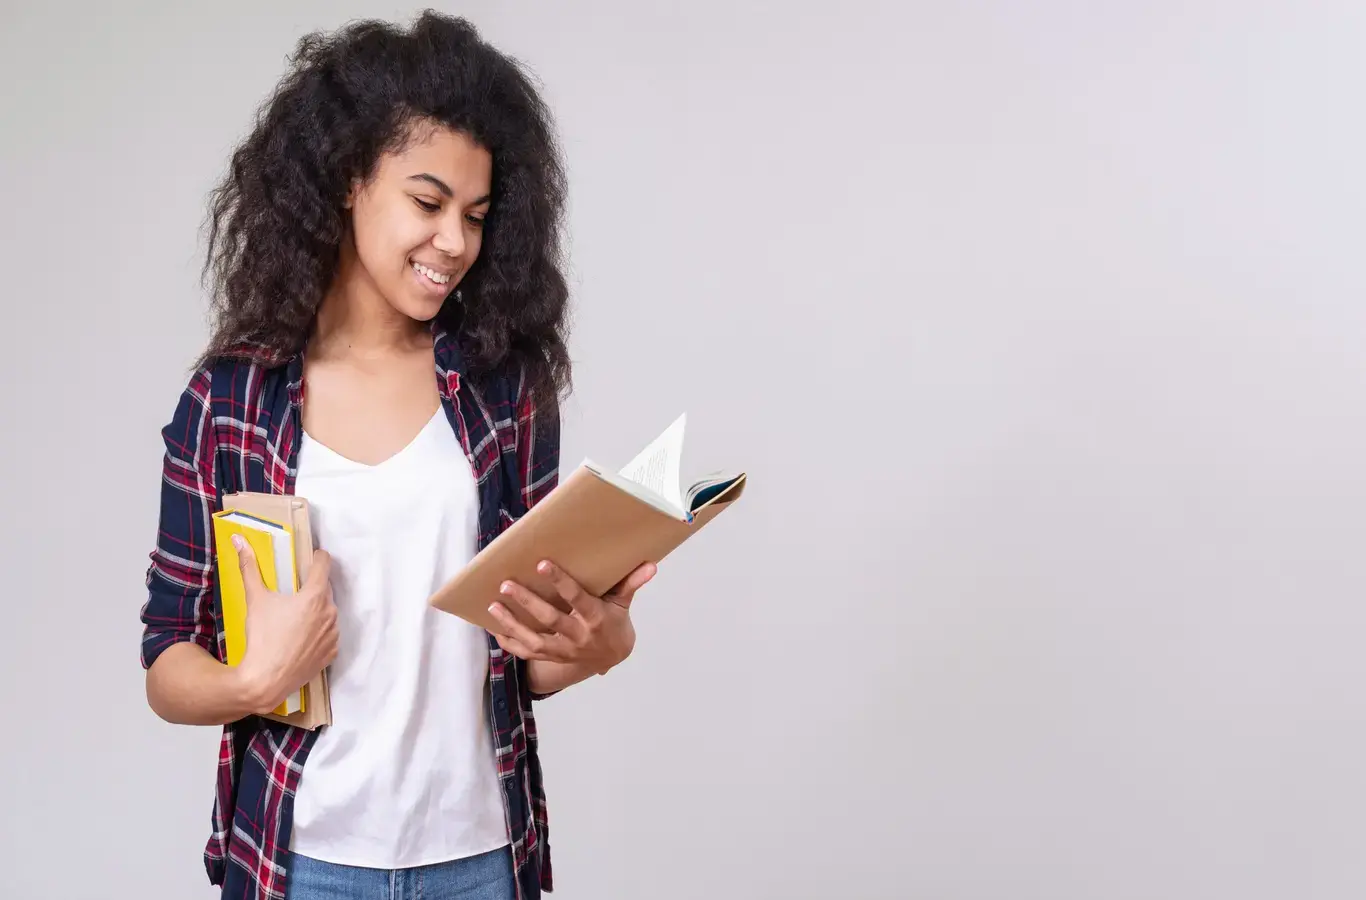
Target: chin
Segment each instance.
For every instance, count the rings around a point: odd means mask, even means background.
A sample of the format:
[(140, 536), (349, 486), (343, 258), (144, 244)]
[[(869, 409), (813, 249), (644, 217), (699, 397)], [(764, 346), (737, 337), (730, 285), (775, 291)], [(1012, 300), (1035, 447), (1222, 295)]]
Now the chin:
[(428, 322), (435, 318), (444, 304), (442, 301), (435, 302), (427, 301), (414, 301), (409, 298), (401, 302), (390, 302), (393, 308), (408, 318), (421, 322)]
[(422, 321), (428, 321), (435, 317), (447, 299), (457, 288), (458, 280), (453, 278), (449, 284), (437, 286), (408, 266), (405, 276), (393, 292), (389, 294), (391, 305), (411, 318)]
[(414, 291), (410, 285), (403, 285), (397, 290), (385, 292), (385, 298), (391, 307), (409, 318), (424, 322), (429, 321), (437, 315), (454, 289), (443, 294), (427, 291)]

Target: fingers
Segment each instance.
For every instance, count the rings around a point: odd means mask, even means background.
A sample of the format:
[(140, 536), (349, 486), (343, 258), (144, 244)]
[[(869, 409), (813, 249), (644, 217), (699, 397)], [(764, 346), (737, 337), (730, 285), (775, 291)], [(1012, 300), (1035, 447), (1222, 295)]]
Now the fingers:
[(239, 535), (233, 535), (231, 539), (238, 556), (238, 562), (241, 572), (247, 598), (253, 598), (266, 590), (260, 573), (258, 562), (249, 543)]
[(333, 600), (330, 584), (327, 584), (321, 596), (323, 604), (321, 616), (322, 626), (322, 635), (325, 657), (324, 665), (328, 665), (335, 660), (338, 653), (340, 632), (339, 625), (339, 611)]
[(580, 615), (590, 620), (600, 612), (601, 601), (583, 589), (581, 585), (556, 565), (547, 560), (540, 563), (537, 568), (538, 572), (550, 580), (558, 595), (563, 599)]
[(505, 651), (520, 658), (528, 661), (540, 658), (532, 651), (522, 643), (515, 638), (502, 634), (494, 633), (494, 637)]
[(554, 661), (562, 661), (566, 658), (563, 650), (564, 638), (557, 634), (542, 634), (534, 631), (520, 621), (500, 602), (496, 602), (489, 607), (489, 611), (499, 625), (498, 629), (491, 632), (501, 640), (510, 639), (516, 650), (505, 644), (504, 648), (524, 659), (542, 659)]
[(313, 554), (307, 578), (302, 586), (301, 590), (312, 590), (321, 591), (328, 587), (330, 583), (331, 556), (325, 550), (317, 549)]
[(323, 667), (333, 663), (338, 655), (339, 647), (339, 630), (337, 626), (335, 612), (333, 612), (329, 619), (324, 635), (323, 654)]
[(340, 644), (340, 632), (337, 608), (329, 603), (319, 614), (314, 621), (308, 651), (311, 663), (301, 671), (310, 678), (334, 663), (338, 657)]
[(635, 593), (653, 578), (657, 571), (657, 566), (652, 563), (645, 563), (635, 569), (624, 579), (604, 596), (605, 599), (623, 606), (629, 607)]
[(518, 603), (545, 631), (564, 633), (573, 629), (578, 625), (562, 612), (536, 593), (518, 583), (509, 581), (500, 586), (500, 592)]

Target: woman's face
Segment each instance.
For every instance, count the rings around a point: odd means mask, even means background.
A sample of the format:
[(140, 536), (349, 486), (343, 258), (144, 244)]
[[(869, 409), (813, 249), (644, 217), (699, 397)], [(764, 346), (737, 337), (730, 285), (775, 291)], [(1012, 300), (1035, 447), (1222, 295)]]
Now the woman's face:
[(492, 177), (492, 155), (463, 134), (441, 127), (420, 127), (404, 150), (383, 156), (371, 181), (354, 192), (350, 200), (354, 246), (364, 275), (391, 306), (413, 320), (431, 320), (479, 255), (484, 220), (488, 212)]

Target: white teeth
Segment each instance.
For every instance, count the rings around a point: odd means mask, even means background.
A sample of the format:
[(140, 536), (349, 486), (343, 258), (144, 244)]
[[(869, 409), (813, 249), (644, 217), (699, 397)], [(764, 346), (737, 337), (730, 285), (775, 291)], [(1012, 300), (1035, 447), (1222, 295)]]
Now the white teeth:
[(451, 276), (447, 274), (440, 274), (421, 264), (414, 262), (412, 264), (415, 270), (433, 282), (442, 285), (449, 283)]

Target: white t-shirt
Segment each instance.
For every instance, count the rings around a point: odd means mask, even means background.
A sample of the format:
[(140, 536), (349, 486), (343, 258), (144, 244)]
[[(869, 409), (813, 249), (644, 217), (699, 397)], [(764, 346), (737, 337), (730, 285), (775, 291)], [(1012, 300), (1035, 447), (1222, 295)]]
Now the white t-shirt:
[(426, 605), (432, 591), (468, 562), (477, 549), (479, 496), (469, 463), (441, 408), (409, 445), (381, 464), (370, 466), (348, 460), (304, 433), (300, 443), (295, 494), (308, 501), (317, 544), (332, 556), (331, 581), (339, 617), (339, 652), (329, 671), (333, 724), (322, 729), (304, 765), (294, 805), (291, 851), (337, 864), (391, 869), (435, 863), (505, 847), (508, 837), (487, 707), (488, 643), (484, 630)]

